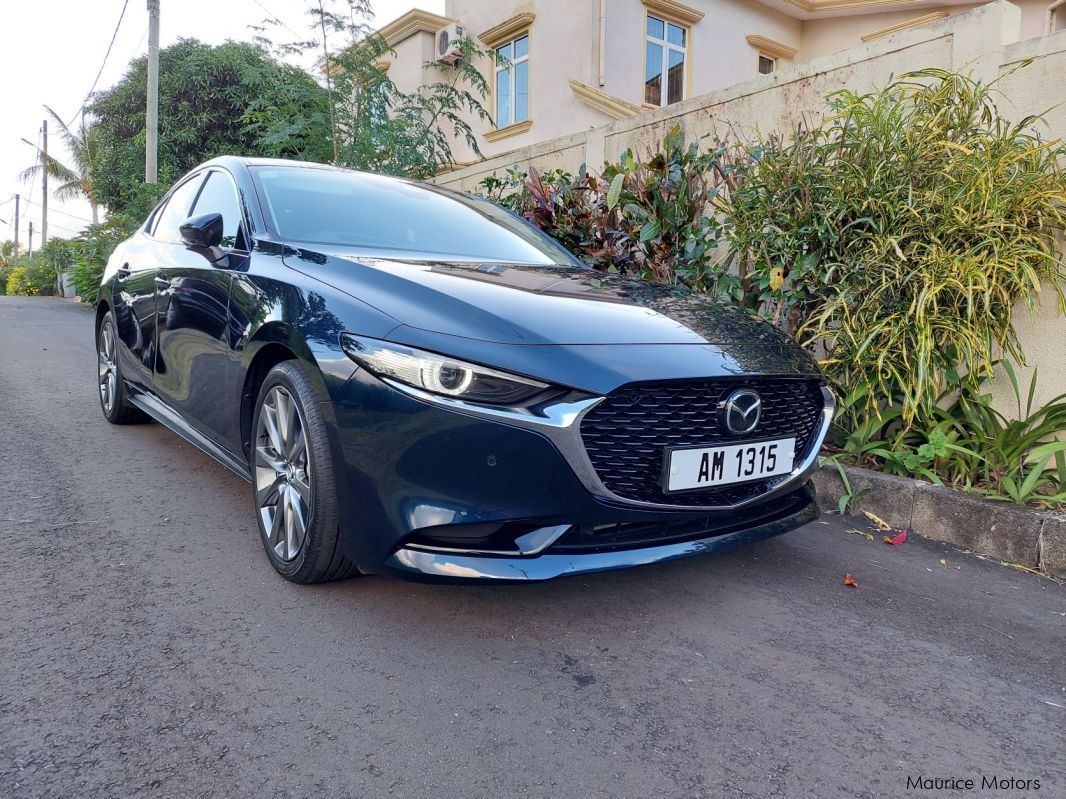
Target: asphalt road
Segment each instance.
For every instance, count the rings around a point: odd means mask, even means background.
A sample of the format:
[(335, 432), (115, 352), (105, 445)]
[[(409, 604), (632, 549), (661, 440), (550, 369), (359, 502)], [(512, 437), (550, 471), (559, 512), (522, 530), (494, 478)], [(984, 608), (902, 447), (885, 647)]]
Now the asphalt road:
[[(1, 297), (0, 302), (0, 554), (0, 797), (522, 797), (715, 797), (1066, 796), (1066, 590), (1054, 583), (917, 539), (895, 548), (845, 532), (859, 522), (831, 518), (761, 545), (683, 562), (532, 586), (426, 587), (372, 576), (320, 587), (297, 587), (274, 575), (261, 549), (245, 483), (156, 424), (119, 428), (106, 424), (97, 406), (91, 311), (61, 300)], [(1039, 779), (1040, 790), (912, 791), (905, 780), (916, 776)], [(855, 575), (859, 588), (843, 586), (844, 573)]]

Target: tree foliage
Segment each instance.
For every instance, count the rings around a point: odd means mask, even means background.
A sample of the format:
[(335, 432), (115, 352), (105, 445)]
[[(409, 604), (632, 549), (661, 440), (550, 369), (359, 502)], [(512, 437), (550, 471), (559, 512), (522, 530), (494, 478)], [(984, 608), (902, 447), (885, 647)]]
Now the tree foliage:
[[(188, 38), (160, 51), (159, 99), (158, 186), (146, 187), (144, 182), (147, 61), (142, 57), (132, 61), (124, 77), (112, 88), (96, 96), (90, 107), (92, 134), (98, 137), (99, 157), (91, 167), (96, 198), (112, 212), (141, 211), (182, 174), (203, 161), (224, 154), (308, 157), (297, 136), (281, 147), (263, 142), (261, 131), (249, 126), (245, 118), (248, 110), (279, 85), (294, 87), (293, 95), (287, 98), (285, 112), (295, 124), (320, 112), (321, 103), (315, 98), (313, 78), (295, 66), (279, 63), (257, 45), (233, 42), (213, 47)], [(294, 92), (302, 85), (306, 93)]]
[[(246, 117), (248, 125), (266, 146), (279, 150), (302, 149), (306, 157), (359, 169), (426, 179), (455, 164), (454, 145), (464, 141), (475, 155), (481, 156), (472, 124), (490, 121), (483, 103), (490, 87), (477, 64), (496, 56), (482, 52), (470, 38), (462, 42), (462, 57), (454, 63), (426, 62), (422, 68), (437, 79), (427, 81), (409, 93), (399, 89), (380, 64), (394, 53), (389, 44), (370, 30), (371, 6), (366, 0), (317, 0), (307, 7), (311, 37), (304, 41), (274, 43), (264, 28), (258, 42), (279, 56), (316, 54), (322, 65), (322, 77), (316, 91), (302, 83), (278, 83), (249, 107)], [(315, 113), (304, 117), (290, 108), (292, 102), (311, 94)]]

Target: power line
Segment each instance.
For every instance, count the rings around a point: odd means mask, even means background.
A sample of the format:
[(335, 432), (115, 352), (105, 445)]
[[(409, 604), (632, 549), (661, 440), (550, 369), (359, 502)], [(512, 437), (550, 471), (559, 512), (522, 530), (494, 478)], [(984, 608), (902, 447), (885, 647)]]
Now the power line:
[(288, 30), (295, 36), (301, 36), (297, 32), (282, 20), (268, 8), (259, 0), (253, 0), (253, 2), (263, 10), (268, 16)]
[[(82, 232), (80, 229), (76, 230), (63, 225), (59, 225), (51, 221), (49, 223), (49, 227), (56, 227), (65, 232), (73, 234), (77, 234)], [(25, 226), (20, 219), (20, 228), (27, 226), (31, 223), (35, 222), (38, 220), (29, 217), (25, 217)], [(6, 219), (0, 218), (0, 223), (7, 225), (10, 228), (14, 228), (14, 225)]]
[(141, 46), (144, 42), (148, 34), (149, 30), (149, 26), (146, 26), (139, 41), (134, 49), (135, 54), (139, 54)]
[[(91, 219), (84, 218), (59, 209), (50, 207), (50, 212), (59, 213), (77, 220), (89, 223), (91, 223)], [(30, 204), (38, 207), (42, 207), (41, 204), (33, 200), (27, 198), (23, 198), (24, 201)]]
[(88, 100), (94, 92), (108, 60), (127, 9), (129, 0), (124, 0), (121, 12), (103, 60), (95, 78), (89, 91), (83, 100), (79, 108), (67, 124), (68, 128), (83, 110)]
[(49, 223), (49, 227), (55, 227), (66, 233), (73, 234), (77, 234), (81, 232), (81, 229), (74, 229), (67, 227), (63, 225), (59, 225), (50, 220)]
[[(74, 229), (64, 225), (56, 224), (50, 220), (49, 223), (49, 227), (55, 227), (66, 233), (75, 234), (82, 232), (82, 229)], [(39, 220), (32, 217), (27, 217), (24, 224), (34, 223), (35, 229), (39, 229)]]

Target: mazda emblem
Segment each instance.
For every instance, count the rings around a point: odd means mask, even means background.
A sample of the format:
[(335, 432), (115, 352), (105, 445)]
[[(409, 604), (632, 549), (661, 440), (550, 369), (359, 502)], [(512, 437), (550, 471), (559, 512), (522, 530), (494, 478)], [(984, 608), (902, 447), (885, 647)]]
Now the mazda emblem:
[(736, 434), (742, 434), (749, 433), (755, 429), (759, 421), (762, 401), (760, 396), (755, 391), (748, 389), (738, 389), (729, 395), (724, 404), (722, 412), (724, 425), (729, 432)]

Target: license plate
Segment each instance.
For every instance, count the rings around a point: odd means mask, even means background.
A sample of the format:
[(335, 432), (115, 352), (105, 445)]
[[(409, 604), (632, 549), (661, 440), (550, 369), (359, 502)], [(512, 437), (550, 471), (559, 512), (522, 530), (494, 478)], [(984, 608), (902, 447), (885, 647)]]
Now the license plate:
[(795, 438), (782, 439), (703, 448), (671, 449), (667, 451), (666, 478), (666, 491), (673, 492), (752, 481), (789, 473), (792, 469), (795, 452)]

